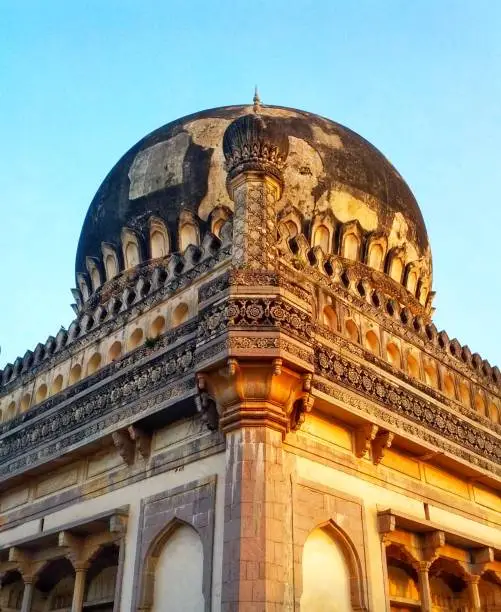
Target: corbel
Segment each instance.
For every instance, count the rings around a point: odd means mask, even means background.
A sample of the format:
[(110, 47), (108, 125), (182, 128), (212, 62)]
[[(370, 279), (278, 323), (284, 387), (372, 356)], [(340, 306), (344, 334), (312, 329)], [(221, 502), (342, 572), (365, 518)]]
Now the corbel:
[(120, 514), (113, 514), (109, 520), (109, 529), (110, 533), (119, 536), (126, 534), (127, 524), (127, 516)]
[(122, 429), (116, 431), (112, 433), (112, 437), (113, 443), (123, 460), (129, 466), (133, 464), (135, 455), (135, 446), (131, 438), (127, 429)]
[(437, 530), (432, 532), (426, 533), (424, 537), (423, 550), (423, 555), (424, 559), (431, 562), (435, 560), (439, 555), (441, 550), (445, 544), (446, 541), (445, 532), (440, 530)]
[[(217, 408), (216, 401), (209, 395), (206, 375), (200, 372), (197, 376), (197, 385), (198, 393), (195, 399), (197, 410), (201, 415), (202, 419), (210, 430), (217, 430), (219, 425), (219, 414)], [(230, 366), (228, 364), (228, 370), (230, 370)]]
[(367, 455), (371, 446), (371, 444), (374, 440), (379, 430), (377, 425), (370, 423), (364, 423), (355, 429), (354, 441), (355, 443), (355, 453), (357, 457), (361, 458)]
[(395, 531), (396, 527), (396, 519), (395, 515), (390, 512), (378, 513), (378, 532), (384, 536), (389, 534)]
[(128, 427), (128, 432), (130, 439), (134, 442), (139, 453), (146, 461), (149, 457), (151, 452), (151, 435), (145, 432), (141, 429), (133, 425)]
[[(312, 390), (312, 374), (310, 373), (302, 374), (301, 381), (302, 379), (300, 396), (296, 400), (293, 405), (292, 410), (290, 415), (289, 430), (298, 430), (304, 422), (307, 413), (311, 412), (314, 402), (314, 397), (311, 392)], [(283, 361), (282, 360), (274, 360), (274, 366), (276, 361)]]
[(385, 431), (377, 433), (375, 437), (372, 441), (372, 459), (374, 464), (377, 465), (380, 463), (384, 456), (386, 449), (390, 448), (395, 435), (393, 432)]

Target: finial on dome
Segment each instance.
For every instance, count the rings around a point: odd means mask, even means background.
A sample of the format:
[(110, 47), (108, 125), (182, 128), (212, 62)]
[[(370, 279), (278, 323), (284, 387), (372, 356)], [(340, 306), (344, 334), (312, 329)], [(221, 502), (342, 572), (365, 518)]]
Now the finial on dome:
[(253, 99), (253, 109), (255, 113), (259, 112), (261, 108), (261, 102), (258, 91), (258, 87), (259, 86), (255, 85), (255, 91)]

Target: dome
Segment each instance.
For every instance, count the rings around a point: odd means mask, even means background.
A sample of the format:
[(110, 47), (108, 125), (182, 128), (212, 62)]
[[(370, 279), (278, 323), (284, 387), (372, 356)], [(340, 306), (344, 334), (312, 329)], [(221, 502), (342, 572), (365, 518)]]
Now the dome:
[[(314, 228), (318, 215), (328, 215), (332, 222), (334, 241), (341, 241), (342, 228), (351, 223), (361, 237), (360, 245), (361, 260), (405, 284), (406, 266), (411, 263), (417, 270), (416, 279), (426, 276), (429, 293), (431, 280), (431, 256), (425, 223), (413, 194), (399, 173), (373, 145), (351, 130), (325, 118), (303, 111), (274, 106), (259, 105), (259, 113), (251, 106), (222, 107), (193, 114), (169, 123), (143, 138), (124, 155), (107, 176), (94, 197), (83, 224), (76, 257), (76, 275), (79, 289), (84, 281), (91, 292), (103, 282), (131, 267), (169, 252), (181, 251), (186, 248), (180, 236), (180, 223), (192, 223), (199, 236), (214, 230), (215, 210), (230, 215), (234, 206), (227, 189), (227, 177), (239, 165), (238, 152), (230, 148), (243, 139), (250, 143), (258, 142), (261, 134), (274, 143), (284, 185), (277, 212), (278, 217), (294, 210), (299, 216), (306, 234)], [(369, 241), (379, 241), (384, 247), (385, 260), (373, 259), (367, 252)], [(168, 246), (152, 248), (152, 232), (162, 227)], [(397, 274), (392, 273), (387, 255), (397, 253), (403, 263)], [(133, 245), (128, 253), (127, 240)]]

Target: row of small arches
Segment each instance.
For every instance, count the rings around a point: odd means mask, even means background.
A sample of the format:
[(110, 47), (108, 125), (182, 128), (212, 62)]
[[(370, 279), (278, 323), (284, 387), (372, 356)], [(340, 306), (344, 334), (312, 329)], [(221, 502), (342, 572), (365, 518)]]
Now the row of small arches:
[(301, 225), (298, 214), (289, 213), (281, 222), (282, 234), (286, 231), (292, 251), (300, 250), (307, 246), (313, 249), (319, 248), (325, 256), (336, 254), (352, 261), (359, 261), (374, 269), (385, 273), (397, 282), (404, 285), (411, 294), (419, 300), (421, 304), (425, 307), (430, 289), (430, 273), (422, 270), (422, 262), (418, 261), (406, 262), (405, 247), (395, 247), (388, 249), (387, 240), (384, 235), (370, 234), (365, 237), (363, 231), (357, 222), (349, 222), (339, 226), (339, 231), (335, 231), (336, 224), (325, 214), (313, 221), (309, 232), (310, 236), (309, 241), (301, 232)]
[[(121, 271), (134, 268), (145, 261), (163, 258), (173, 252), (184, 253), (189, 246), (199, 247), (201, 243), (201, 234), (200, 219), (189, 211), (182, 211), (180, 216), (177, 237), (177, 246), (172, 239), (166, 225), (162, 219), (155, 217), (149, 219), (149, 235), (145, 246), (138, 233), (128, 227), (122, 229), (121, 236), (121, 247), (118, 251), (111, 243), (101, 243), (101, 258), (87, 257), (86, 262), (87, 274), (77, 274), (78, 286), (84, 302), (104, 283), (116, 277)], [(229, 209), (221, 206), (213, 210), (208, 221), (210, 231), (215, 237), (220, 238), (223, 227), (231, 215)]]
[(363, 346), (377, 356), (383, 358), (396, 369), (405, 371), (412, 377), (425, 383), (432, 388), (442, 391), (448, 397), (462, 402), (464, 406), (474, 409), (478, 413), (487, 417), (495, 423), (500, 422), (500, 411), (495, 402), (478, 389), (472, 389), (469, 383), (465, 380), (460, 380), (449, 372), (443, 372), (440, 377), (438, 367), (434, 360), (412, 350), (402, 351), (396, 342), (390, 339), (382, 347), (378, 335), (372, 328), (362, 334), (360, 329), (353, 319), (347, 317), (343, 323), (343, 330), (339, 327), (337, 313), (331, 305), (324, 306), (323, 323), (334, 331), (342, 331), (350, 340)]
[[(104, 354), (99, 351), (94, 352), (84, 364), (78, 362), (72, 366), (67, 376), (58, 373), (49, 385), (45, 381), (39, 385), (34, 393), (24, 393), (19, 401), (10, 401), (1, 420), (6, 421), (10, 420), (20, 413), (24, 413), (31, 407), (41, 403), (51, 396), (55, 395), (66, 388), (95, 373), (103, 367), (119, 359), (122, 355), (143, 345), (147, 340), (153, 341), (159, 338), (167, 329), (167, 321), (165, 316), (159, 314), (153, 320), (146, 331), (140, 326), (135, 327), (128, 336), (125, 343), (119, 340), (115, 340)], [(186, 321), (189, 316), (189, 306), (184, 302), (180, 302), (173, 311), (171, 318), (171, 327), (177, 327)]]
[(445, 331), (438, 331), (435, 325), (431, 322), (425, 323), (420, 315), (414, 316), (408, 307), (402, 307), (397, 300), (386, 296), (376, 289), (371, 289), (364, 280), (357, 283), (352, 283), (346, 274), (341, 274), (341, 281), (346, 288), (352, 287), (353, 291), (371, 305), (386, 314), (413, 333), (418, 334), (422, 339), (471, 368), (477, 376), (484, 378), (486, 382), (501, 387), (501, 372), (497, 366), (492, 366), (476, 352), (472, 354), (468, 346), (462, 346), (457, 339), (450, 340)]

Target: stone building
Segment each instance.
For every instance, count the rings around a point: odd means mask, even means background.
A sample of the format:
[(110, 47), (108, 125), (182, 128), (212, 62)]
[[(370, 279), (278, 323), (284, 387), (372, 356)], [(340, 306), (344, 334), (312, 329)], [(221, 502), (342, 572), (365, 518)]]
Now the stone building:
[(75, 321), (0, 371), (0, 610), (5, 611), (268, 611), (501, 611), (501, 372), (432, 324), (432, 258), (420, 208), (404, 180), (379, 151), (357, 134), (327, 119), (301, 111), (262, 105), (256, 96), (254, 105), (218, 108), (176, 120), (145, 137), (122, 157), (99, 188), (85, 219), (76, 255)]

